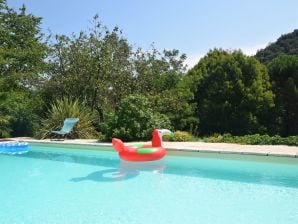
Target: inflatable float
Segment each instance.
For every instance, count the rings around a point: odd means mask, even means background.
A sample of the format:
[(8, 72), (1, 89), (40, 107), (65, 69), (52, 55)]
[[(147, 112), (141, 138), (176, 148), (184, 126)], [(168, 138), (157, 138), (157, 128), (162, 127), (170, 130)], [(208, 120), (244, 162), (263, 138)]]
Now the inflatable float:
[(138, 162), (149, 161), (158, 160), (164, 157), (166, 153), (166, 151), (162, 146), (162, 136), (166, 133), (170, 134), (172, 132), (166, 129), (155, 129), (152, 134), (152, 143), (150, 144), (143, 144), (125, 145), (120, 139), (114, 138), (112, 140), (113, 147), (117, 150), (119, 155), (122, 160)]
[(27, 142), (11, 141), (0, 141), (0, 153), (15, 154), (19, 154), (27, 152), (29, 147)]

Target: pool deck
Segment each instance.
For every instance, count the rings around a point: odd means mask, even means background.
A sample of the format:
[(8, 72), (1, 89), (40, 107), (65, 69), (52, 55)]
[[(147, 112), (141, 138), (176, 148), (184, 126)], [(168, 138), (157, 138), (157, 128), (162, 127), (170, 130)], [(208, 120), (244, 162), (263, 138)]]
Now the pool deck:
[[(267, 156), (297, 157), (298, 158), (298, 146), (273, 145), (245, 145), (225, 143), (217, 143), (195, 142), (163, 142), (163, 146), (168, 150), (176, 151), (207, 152), (213, 153), (234, 154), (258, 155)], [(78, 144), (98, 146), (111, 146), (111, 143), (105, 143), (99, 142), (95, 139), (67, 139), (63, 141), (54, 141), (49, 139), (39, 140), (24, 137), (22, 138), (13, 138), (13, 140), (18, 140), (30, 142), (48, 143), (71, 144)]]

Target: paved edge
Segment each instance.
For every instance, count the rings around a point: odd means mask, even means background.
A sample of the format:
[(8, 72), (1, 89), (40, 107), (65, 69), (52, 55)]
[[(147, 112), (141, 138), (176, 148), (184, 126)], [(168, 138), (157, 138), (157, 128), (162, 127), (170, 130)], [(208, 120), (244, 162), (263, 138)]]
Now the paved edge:
[[(164, 142), (164, 146), (167, 150), (172, 151), (195, 152), (209, 153), (226, 154), (232, 154), (264, 156), (283, 157), (287, 157), (298, 158), (298, 147), (287, 146), (257, 145), (259, 146), (245, 145), (232, 144), (222, 143), (213, 143), (193, 142), (189, 144), (193, 145), (191, 147), (183, 146), (183, 145), (188, 143), (180, 142), (174, 143)], [(38, 140), (25, 137), (20, 138), (11, 138), (14, 140), (24, 141), (34, 143), (39, 143), (62, 144), (77, 145), (100, 146), (108, 146), (112, 147), (112, 143), (105, 143), (97, 142), (97, 140), (85, 140), (77, 139), (73, 140), (57, 141), (47, 139), (45, 140)], [(203, 143), (204, 146), (212, 146), (212, 148), (207, 147), (204, 149), (200, 149)], [(276, 147), (282, 148), (277, 150), (273, 150), (275, 146)], [(178, 145), (177, 147), (173, 147), (172, 144)], [(236, 146), (238, 150), (233, 150)], [(199, 146), (193, 146), (197, 144)], [(283, 151), (283, 148), (287, 149)]]

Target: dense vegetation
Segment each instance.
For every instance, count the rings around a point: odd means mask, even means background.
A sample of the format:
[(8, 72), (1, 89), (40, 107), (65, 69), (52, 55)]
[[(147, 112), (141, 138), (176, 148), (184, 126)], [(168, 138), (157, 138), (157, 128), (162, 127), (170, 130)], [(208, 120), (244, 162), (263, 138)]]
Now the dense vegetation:
[(291, 135), (297, 135), (298, 131), (298, 55), (281, 55), (270, 62), (268, 66), (270, 74), (271, 74), (272, 86), (273, 91), (276, 97), (275, 98), (276, 107), (274, 109), (274, 116), (276, 120), (277, 127), (276, 131), (284, 136)]
[(256, 134), (252, 135), (237, 136), (233, 136), (229, 134), (225, 134), (223, 135), (214, 135), (209, 137), (205, 137), (199, 140), (201, 140), (206, 142), (219, 143), (235, 143), (239, 144), (260, 145), (285, 145), (298, 146), (298, 136), (294, 136), (282, 137), (278, 135), (273, 136)]
[(270, 87), (269, 76), (265, 66), (252, 57), (245, 56), (243, 53), (238, 51), (230, 52), (215, 49), (207, 54), (194, 68), (190, 70), (187, 76), (194, 87), (195, 97), (195, 101), (197, 105), (196, 113), (200, 120), (200, 131), (204, 134), (211, 134), (217, 132), (221, 133), (244, 134), (250, 133), (267, 132), (266, 121), (265, 117), (273, 106), (273, 94)]
[(257, 52), (256, 57), (259, 61), (266, 64), (270, 62), (275, 58), (280, 55), (284, 54), (291, 55), (298, 55), (298, 28), (291, 33), (283, 35), (275, 42), (270, 44), (265, 48)]
[[(40, 29), (41, 18), (27, 13), (24, 6), (17, 11), (9, 7), (5, 0), (0, 1), (0, 137), (23, 136), (50, 137), (50, 130), (58, 128), (66, 117), (79, 117), (80, 121), (75, 128), (72, 137), (88, 138), (95, 137), (108, 140), (115, 136), (128, 140), (139, 140), (148, 138), (152, 129), (157, 127), (176, 129), (174, 140), (193, 140), (195, 136), (230, 133), (234, 135), (260, 134), (279, 135), (298, 135), (297, 114), (298, 56), (279, 55), (267, 65), (260, 63), (256, 58), (247, 56), (240, 51), (212, 50), (189, 71), (184, 64), (187, 55), (180, 54), (178, 50), (166, 50), (159, 52), (153, 45), (151, 50), (135, 49), (122, 34), (118, 27), (109, 30), (100, 21), (98, 16), (94, 16), (93, 25), (88, 31), (69, 36), (59, 35), (45, 38)], [(291, 41), (297, 43), (297, 37)]]
[(32, 135), (39, 122), (39, 116), (42, 102), (37, 89), (40, 83), (42, 74), (46, 71), (47, 65), (46, 61), (48, 46), (42, 42), (42, 35), (39, 26), (41, 19), (30, 14), (26, 15), (26, 10), (24, 6), (17, 12), (9, 8), (4, 1), (0, 1), (0, 122), (1, 132), (2, 136), (7, 136), (10, 134), (14, 136), (27, 135)]

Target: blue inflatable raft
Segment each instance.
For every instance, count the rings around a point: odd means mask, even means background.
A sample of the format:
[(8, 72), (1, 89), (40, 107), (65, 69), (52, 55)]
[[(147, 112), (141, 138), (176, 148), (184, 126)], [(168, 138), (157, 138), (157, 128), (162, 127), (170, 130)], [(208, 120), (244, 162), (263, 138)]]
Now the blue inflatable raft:
[(0, 141), (0, 153), (15, 154), (19, 154), (28, 152), (28, 149), (29, 147), (27, 142), (11, 141)]

